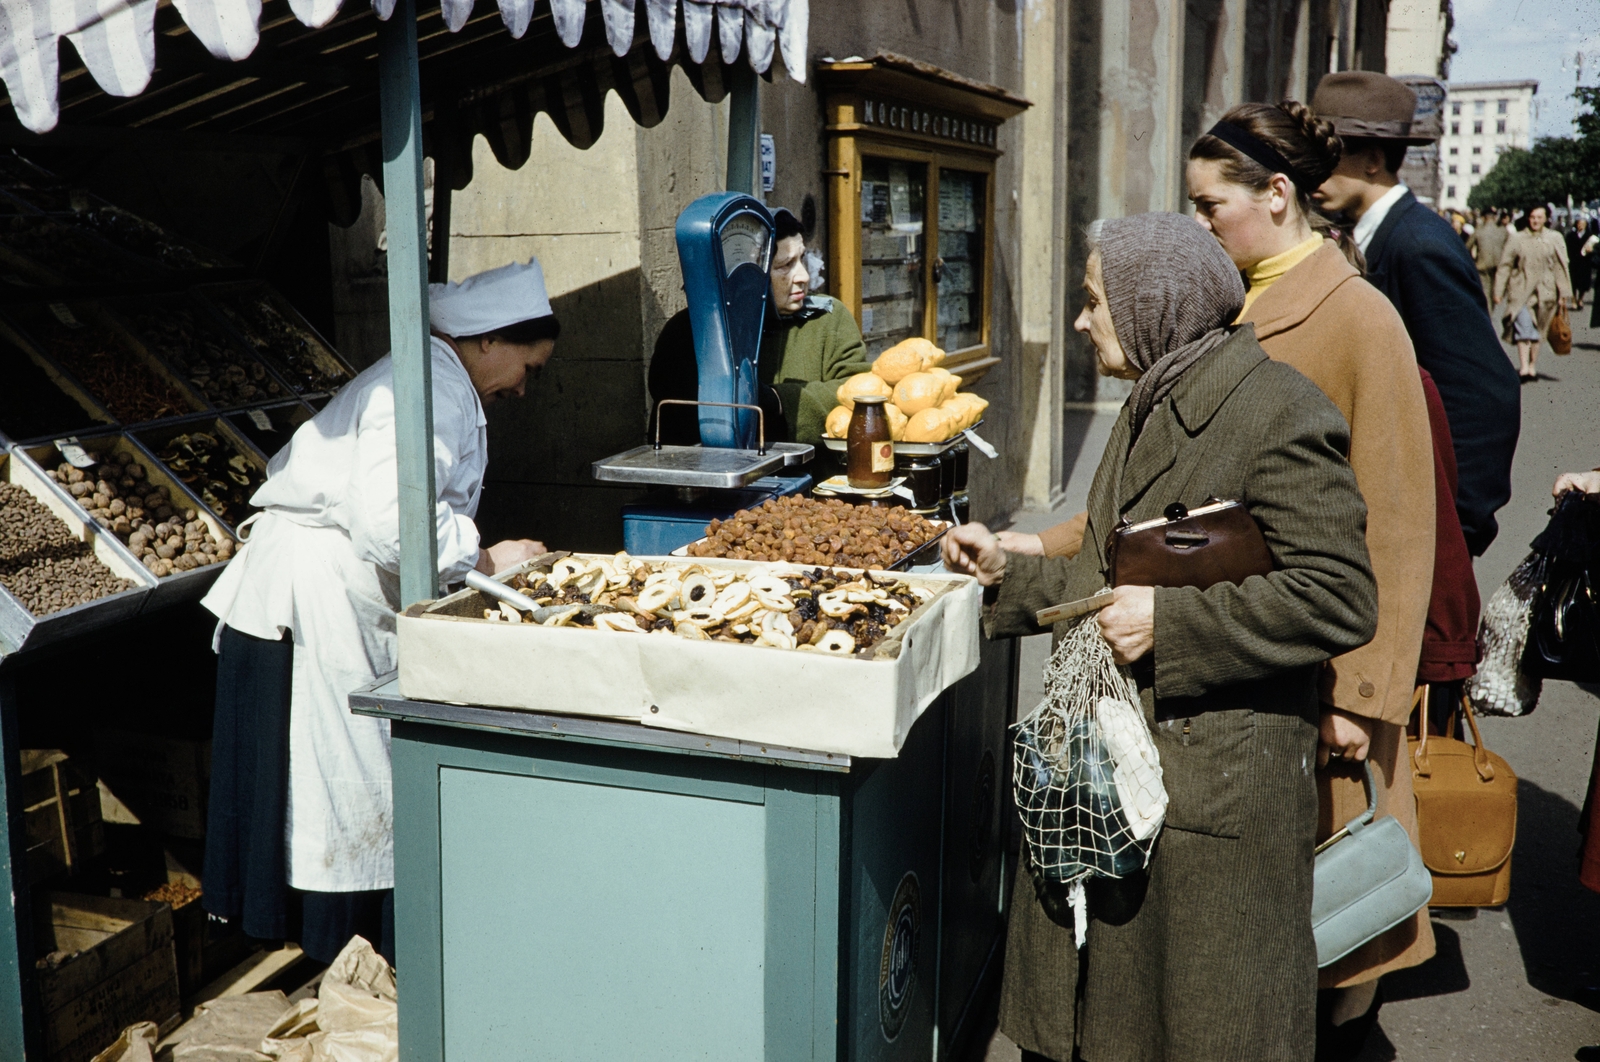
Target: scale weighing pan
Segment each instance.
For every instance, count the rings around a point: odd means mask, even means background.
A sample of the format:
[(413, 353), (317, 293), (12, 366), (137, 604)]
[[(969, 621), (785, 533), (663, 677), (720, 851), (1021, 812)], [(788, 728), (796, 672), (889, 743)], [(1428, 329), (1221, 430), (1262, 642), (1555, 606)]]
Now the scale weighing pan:
[(784, 467), (802, 464), (812, 459), (814, 447), (806, 444), (775, 442), (767, 445), (765, 451), (717, 447), (645, 444), (593, 463), (592, 474), (596, 480), (631, 483), (717, 489), (734, 489), (743, 487)]

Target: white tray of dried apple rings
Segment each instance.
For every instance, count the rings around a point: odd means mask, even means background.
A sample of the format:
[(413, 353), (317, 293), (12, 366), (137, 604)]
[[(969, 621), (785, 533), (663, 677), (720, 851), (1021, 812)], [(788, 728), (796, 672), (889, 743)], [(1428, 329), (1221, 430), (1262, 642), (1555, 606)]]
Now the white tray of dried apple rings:
[(495, 577), (530, 601), (532, 611), (514, 609), (472, 589), (414, 606), (399, 617), (400, 689), (405, 698), (634, 720), (643, 724), (728, 738), (857, 756), (895, 756), (916, 718), (941, 692), (977, 668), (981, 592), (973, 578), (951, 574), (917, 574), (717, 559), (552, 553)]

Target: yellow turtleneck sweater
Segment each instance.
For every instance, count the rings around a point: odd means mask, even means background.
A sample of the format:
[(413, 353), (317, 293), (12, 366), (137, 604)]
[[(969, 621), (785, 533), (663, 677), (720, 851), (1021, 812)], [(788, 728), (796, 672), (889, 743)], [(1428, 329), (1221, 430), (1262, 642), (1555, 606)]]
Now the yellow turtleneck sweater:
[(1324, 240), (1321, 235), (1314, 235), (1305, 241), (1279, 254), (1262, 260), (1244, 272), (1249, 286), (1245, 296), (1244, 304), (1236, 323), (1243, 320), (1254, 301), (1278, 279), (1318, 249)]

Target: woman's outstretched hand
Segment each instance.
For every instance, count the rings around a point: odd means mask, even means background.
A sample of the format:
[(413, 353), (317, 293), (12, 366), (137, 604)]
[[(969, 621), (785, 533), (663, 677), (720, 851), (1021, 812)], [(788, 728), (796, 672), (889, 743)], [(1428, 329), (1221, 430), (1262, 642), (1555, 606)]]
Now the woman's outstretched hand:
[(996, 534), (1003, 549), (1010, 553), (1022, 555), (1044, 556), (1044, 546), (1040, 535), (1008, 531), (1001, 531)]
[(1153, 650), (1154, 612), (1154, 588), (1146, 586), (1120, 586), (1115, 588), (1113, 603), (1100, 610), (1097, 618), (1102, 636), (1112, 649), (1115, 662), (1122, 665), (1131, 664)]
[(1557, 498), (1569, 491), (1576, 490), (1588, 494), (1600, 494), (1600, 470), (1582, 473), (1570, 472), (1561, 474), (1555, 482), (1552, 491), (1553, 496)]
[(1003, 580), (1006, 566), (1006, 555), (999, 538), (984, 525), (976, 523), (966, 523), (951, 529), (944, 536), (942, 550), (945, 566), (952, 571), (976, 577), (981, 585), (987, 587), (996, 585)]

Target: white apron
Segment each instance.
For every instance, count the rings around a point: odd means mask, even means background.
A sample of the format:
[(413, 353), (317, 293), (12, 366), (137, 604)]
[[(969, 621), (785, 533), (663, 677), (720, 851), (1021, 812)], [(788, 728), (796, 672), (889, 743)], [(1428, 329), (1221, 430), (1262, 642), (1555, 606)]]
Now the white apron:
[[(386, 357), (351, 383), (272, 460), (268, 480), (251, 500), (266, 509), (250, 521), (246, 541), (202, 603), (224, 624), (251, 636), (275, 640), (292, 631), (294, 647), (289, 743), (289, 786), (285, 842), (288, 852), (289, 886), (306, 891), (348, 892), (393, 888), (392, 795), (388, 722), (350, 713), (348, 695), (397, 667), (398, 480), (393, 450), (392, 370)], [(481, 406), (465, 372), (447, 346), (434, 342), (435, 438), (441, 580), (459, 582), (479, 554), (474, 523), (486, 458), (486, 428)]]

